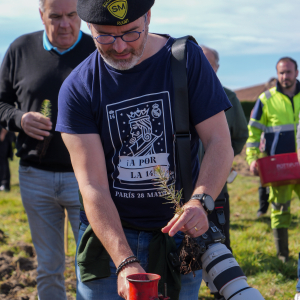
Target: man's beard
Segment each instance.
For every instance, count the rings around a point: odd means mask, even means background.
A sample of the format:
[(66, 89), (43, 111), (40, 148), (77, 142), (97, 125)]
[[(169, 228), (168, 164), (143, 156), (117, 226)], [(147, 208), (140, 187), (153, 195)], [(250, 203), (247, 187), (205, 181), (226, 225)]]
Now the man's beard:
[[(107, 64), (114, 68), (118, 70), (128, 70), (132, 68), (136, 65), (137, 65), (139, 61), (143, 55), (146, 45), (148, 36), (148, 25), (146, 25), (145, 28), (145, 32), (144, 37), (142, 43), (139, 48), (135, 50), (132, 48), (124, 50), (121, 54), (112, 49), (105, 52), (101, 49), (97, 47), (102, 57)], [(129, 53), (133, 54), (132, 55), (131, 58), (127, 59), (119, 59), (117, 60), (112, 57), (112, 54), (120, 55), (124, 55)]]
[(280, 83), (283, 88), (288, 89), (292, 87), (295, 83), (296, 80), (292, 81), (291, 80), (287, 80), (282, 83)]

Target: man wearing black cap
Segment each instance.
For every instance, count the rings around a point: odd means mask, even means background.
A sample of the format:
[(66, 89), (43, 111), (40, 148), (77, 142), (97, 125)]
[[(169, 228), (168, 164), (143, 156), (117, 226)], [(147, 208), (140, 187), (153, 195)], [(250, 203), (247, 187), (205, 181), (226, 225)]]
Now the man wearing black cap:
[[(157, 176), (153, 168), (158, 165), (170, 172), (169, 184), (175, 183), (176, 190), (181, 190), (174, 145), (174, 96), (172, 76), (170, 67), (171, 47), (174, 39), (167, 35), (148, 34), (152, 6), (155, 0), (123, 0), (117, 1), (81, 0), (77, 3), (79, 16), (88, 23), (98, 51), (94, 53), (73, 71), (63, 84), (59, 97), (59, 112), (56, 130), (62, 132), (63, 139), (69, 151), (82, 197), (81, 219), (76, 268), (78, 281), (77, 290), (77, 299), (113, 299), (128, 298), (128, 283), (125, 277), (131, 274), (148, 272), (157, 273), (162, 276), (159, 287), (161, 293), (163, 284), (168, 282), (168, 295), (173, 299), (197, 299), (201, 280), (201, 271), (180, 276), (168, 262), (168, 254), (180, 246), (184, 232), (193, 237), (201, 236), (208, 228), (207, 214), (211, 211), (213, 201), (219, 194), (227, 178), (233, 158), (229, 132), (224, 111), (231, 106), (222, 87), (200, 48), (192, 42), (187, 43), (188, 58), (187, 71), (189, 92), (191, 147), (194, 198), (186, 203), (182, 216), (174, 215), (174, 208), (162, 198), (163, 192), (155, 186), (153, 180)], [(203, 142), (206, 152), (200, 171), (197, 156), (199, 136)], [(206, 206), (203, 200), (205, 193), (211, 202)]]

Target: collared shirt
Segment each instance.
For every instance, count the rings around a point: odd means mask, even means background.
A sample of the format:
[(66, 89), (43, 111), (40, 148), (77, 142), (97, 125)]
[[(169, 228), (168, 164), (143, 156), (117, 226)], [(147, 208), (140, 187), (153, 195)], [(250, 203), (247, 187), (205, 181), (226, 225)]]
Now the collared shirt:
[(43, 46), (45, 50), (50, 51), (53, 49), (54, 50), (59, 54), (62, 55), (68, 52), (74, 48), (78, 43), (81, 40), (82, 36), (82, 32), (80, 29), (77, 41), (69, 48), (68, 49), (61, 52), (55, 47), (51, 44), (47, 36), (46, 31), (44, 31), (43, 38)]
[[(293, 96), (292, 98), (287, 95), (283, 92), (282, 88), (279, 82), (277, 80), (276, 90), (281, 93), (285, 95), (292, 101), (293, 100)], [(297, 80), (295, 93), (294, 96), (298, 94), (299, 92), (300, 94), (300, 82)]]

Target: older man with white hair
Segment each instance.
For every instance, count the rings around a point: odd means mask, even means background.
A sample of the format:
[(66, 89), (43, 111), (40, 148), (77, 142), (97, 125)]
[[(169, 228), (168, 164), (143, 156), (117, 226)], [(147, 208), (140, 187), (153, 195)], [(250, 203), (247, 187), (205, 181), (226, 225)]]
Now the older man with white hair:
[[(16, 145), (20, 163), (19, 174), (21, 197), (28, 217), (32, 238), (37, 255), (38, 263), (37, 287), (40, 300), (54, 299), (67, 300), (64, 283), (64, 267), (65, 263), (63, 233), (65, 215), (63, 210), (67, 210), (76, 241), (78, 236), (80, 205), (78, 198), (78, 186), (70, 160), (69, 154), (59, 134), (54, 131), (57, 117), (57, 103), (58, 93), (62, 83), (75, 67), (96, 49), (90, 36), (83, 34), (80, 30), (81, 21), (77, 14), (76, 6), (77, 0), (39, 0), (40, 14), (45, 30), (24, 35), (15, 40), (8, 49), (1, 66), (0, 75), (0, 122), (2, 126), (11, 131), (19, 132)], [(42, 104), (47, 99), (51, 105), (46, 117), (40, 113)]]

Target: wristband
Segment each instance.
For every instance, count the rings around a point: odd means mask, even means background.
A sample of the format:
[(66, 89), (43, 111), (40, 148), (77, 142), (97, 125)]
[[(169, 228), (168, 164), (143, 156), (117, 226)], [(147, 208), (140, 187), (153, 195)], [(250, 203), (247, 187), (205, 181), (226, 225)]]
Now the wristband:
[(131, 258), (136, 258), (136, 256), (134, 255), (132, 255), (128, 257), (123, 260), (119, 265), (119, 266), (123, 264), (124, 263), (126, 263), (124, 262)]
[(135, 259), (124, 261), (126, 262), (122, 262), (119, 266), (116, 271), (116, 275), (118, 276), (118, 275), (125, 266), (136, 262), (140, 263), (140, 262), (137, 258), (133, 258)]

